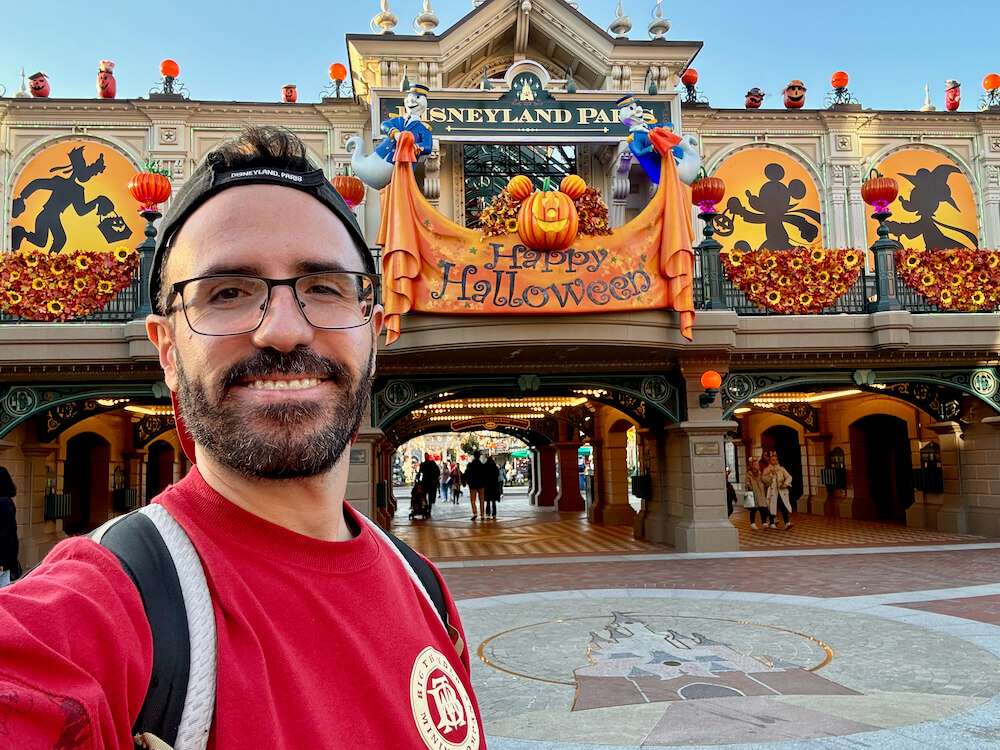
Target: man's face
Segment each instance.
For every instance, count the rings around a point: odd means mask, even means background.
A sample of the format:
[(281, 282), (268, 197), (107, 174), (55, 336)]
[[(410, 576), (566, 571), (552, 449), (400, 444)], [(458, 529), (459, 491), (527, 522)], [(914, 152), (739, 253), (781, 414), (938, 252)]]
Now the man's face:
[[(289, 286), (275, 287), (264, 321), (254, 332), (225, 336), (203, 336), (192, 331), (180, 309), (166, 317), (150, 315), (146, 328), (158, 351), (168, 387), (177, 393), (185, 423), (196, 443), (218, 462), (243, 476), (283, 480), (325, 473), (339, 461), (366, 412), (375, 360), (375, 341), (382, 324), (383, 309), (377, 305), (371, 323), (351, 329), (327, 330), (312, 328), (299, 309)], [(214, 274), (235, 273), (282, 279), (322, 270), (363, 271), (360, 255), (340, 219), (316, 199), (300, 191), (273, 185), (247, 185), (224, 190), (195, 211), (180, 229), (163, 270), (164, 289), (178, 281)]]

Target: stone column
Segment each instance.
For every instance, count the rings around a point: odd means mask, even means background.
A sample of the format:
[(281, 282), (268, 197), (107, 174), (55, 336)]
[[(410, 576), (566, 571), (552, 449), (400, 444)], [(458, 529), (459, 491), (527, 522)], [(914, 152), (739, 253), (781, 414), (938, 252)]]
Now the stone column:
[(349, 447), (349, 457), (348, 480), (345, 492), (345, 498), (355, 510), (374, 520), (379, 520), (376, 505), (376, 490), (378, 479), (377, 463), (378, 459), (377, 452), (379, 444), (385, 439), (381, 430), (366, 425), (360, 431), (354, 444)]
[(59, 474), (57, 467), (58, 447), (55, 443), (47, 444), (22, 444), (21, 451), (25, 458), (25, 468), (26, 486), (19, 486), (17, 499), (19, 524), (23, 524), (26, 531), (20, 541), (20, 561), (25, 569), (36, 564), (61, 540), (65, 538), (61, 520), (44, 521), (45, 469), (48, 465)]
[(530, 505), (537, 505), (540, 488), (540, 448), (533, 447), (529, 450), (530, 470), (529, 489), (528, 494)]
[(807, 499), (807, 511), (812, 514), (821, 515), (833, 515), (832, 507), (827, 511), (828, 504), (832, 506), (835, 501), (835, 494), (837, 490), (827, 490), (822, 483), (821, 470), (827, 466), (827, 457), (829, 453), (832, 435), (828, 433), (805, 433), (805, 464), (803, 473), (804, 483), (810, 490)]
[(595, 472), (595, 492), (599, 498), (591, 508), (590, 518), (595, 523), (611, 526), (633, 526), (636, 514), (629, 503), (630, 489), (630, 479), (627, 472), (627, 432), (608, 432), (602, 446), (599, 467)]
[(617, 164), (612, 176), (612, 197), (609, 208), (609, 225), (614, 228), (622, 226), (625, 222), (625, 212), (631, 188), (629, 173), (632, 161), (632, 153), (626, 149), (617, 160)]
[(937, 513), (935, 529), (957, 533), (968, 533), (968, 506), (963, 485), (964, 481), (962, 426), (959, 422), (948, 421), (935, 423), (928, 426), (931, 431), (938, 435), (942, 458), (942, 467), (944, 491), (941, 495), (941, 506)]
[(557, 460), (556, 475), (558, 479), (558, 491), (554, 501), (556, 509), (560, 511), (585, 511), (585, 502), (580, 490), (578, 464), (578, 454), (580, 443), (574, 442), (552, 444), (557, 452)]
[(557, 449), (551, 445), (537, 447), (538, 461), (538, 469), (537, 473), (538, 483), (538, 492), (536, 496), (536, 504), (541, 507), (554, 507), (558, 492), (556, 458), (557, 454)]
[(962, 467), (963, 473), (963, 493), (967, 515), (968, 533), (995, 538), (1000, 536), (1000, 417), (990, 416), (966, 425), (963, 436)]

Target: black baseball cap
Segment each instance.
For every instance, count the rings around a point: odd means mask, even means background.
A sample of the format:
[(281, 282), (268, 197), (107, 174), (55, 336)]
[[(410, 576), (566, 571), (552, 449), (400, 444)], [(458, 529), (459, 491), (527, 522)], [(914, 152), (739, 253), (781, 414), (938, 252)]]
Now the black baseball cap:
[(311, 195), (326, 206), (339, 217), (354, 241), (368, 273), (376, 274), (374, 260), (356, 217), (343, 198), (326, 178), (321, 168), (303, 172), (282, 168), (253, 166), (233, 169), (214, 163), (209, 157), (196, 170), (179, 191), (170, 205), (159, 228), (149, 279), (149, 291), (152, 310), (158, 314), (163, 314), (159, 303), (162, 263), (165, 251), (173, 237), (194, 211), (210, 198), (228, 188), (251, 184), (273, 184), (300, 190)]

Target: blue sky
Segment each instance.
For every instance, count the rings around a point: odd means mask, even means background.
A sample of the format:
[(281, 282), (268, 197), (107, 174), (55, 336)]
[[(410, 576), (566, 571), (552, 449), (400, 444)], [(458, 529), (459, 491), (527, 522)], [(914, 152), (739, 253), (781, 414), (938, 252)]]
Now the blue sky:
[[(4, 42), (0, 49), (0, 80), (10, 97), (19, 87), (22, 66), (28, 74), (41, 69), (49, 74), (53, 97), (94, 98), (97, 66), (101, 59), (115, 60), (119, 98), (145, 97), (159, 79), (159, 61), (168, 56), (181, 64), (180, 78), (194, 100), (278, 101), (282, 84), (296, 83), (300, 101), (317, 101), (332, 62), (347, 62), (344, 33), (368, 33), (370, 20), (379, 10), (378, 0), (299, 0), (230, 2), (181, 0), (159, 3), (84, 4), (76, 0), (51, 0), (41, 5), (5, 0)], [(983, 76), (1000, 70), (1000, 59), (991, 40), (993, 4), (977, 0), (954, 6), (920, 0), (859, 3), (747, 2), (680, 3), (665, 1), (662, 14), (672, 22), (669, 40), (702, 40), (706, 44), (693, 65), (700, 72), (699, 88), (716, 107), (742, 107), (746, 90), (756, 85), (768, 93), (764, 108), (781, 108), (781, 90), (793, 77), (803, 80), (808, 88), (806, 108), (823, 108), (831, 73), (843, 69), (851, 75), (850, 89), (867, 109), (918, 109), (923, 102), (925, 83), (930, 85), (932, 103), (943, 110), (946, 78), (963, 82), (962, 111), (977, 110)], [(633, 23), (631, 39), (645, 39), (655, 0), (622, 0)], [(431, 0), (444, 30), (472, 9), (471, 0)], [(604, 29), (614, 17), (617, 0), (580, 0), (579, 9)], [(387, 0), (400, 21), (397, 32), (406, 32), (423, 0)]]

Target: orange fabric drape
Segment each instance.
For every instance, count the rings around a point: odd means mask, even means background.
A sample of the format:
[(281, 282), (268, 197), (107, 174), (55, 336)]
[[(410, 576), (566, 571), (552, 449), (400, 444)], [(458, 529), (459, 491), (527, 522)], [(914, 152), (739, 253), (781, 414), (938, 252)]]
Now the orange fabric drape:
[[(411, 165), (415, 158), (411, 133), (400, 132), (392, 181), (382, 194), (382, 218), (377, 242), (383, 246), (383, 279), (387, 345), (401, 334), (401, 316), (410, 311), (464, 314), (549, 314), (673, 308), (679, 312), (681, 333), (690, 340), (694, 314), (692, 287), (693, 262), (690, 189), (679, 181), (673, 158), (662, 158), (660, 190), (636, 218), (609, 236), (580, 236), (569, 250), (541, 252), (524, 247), (516, 233), (489, 237), (448, 220), (429, 204), (417, 187)], [(660, 150), (670, 147), (663, 141), (656, 147)]]

